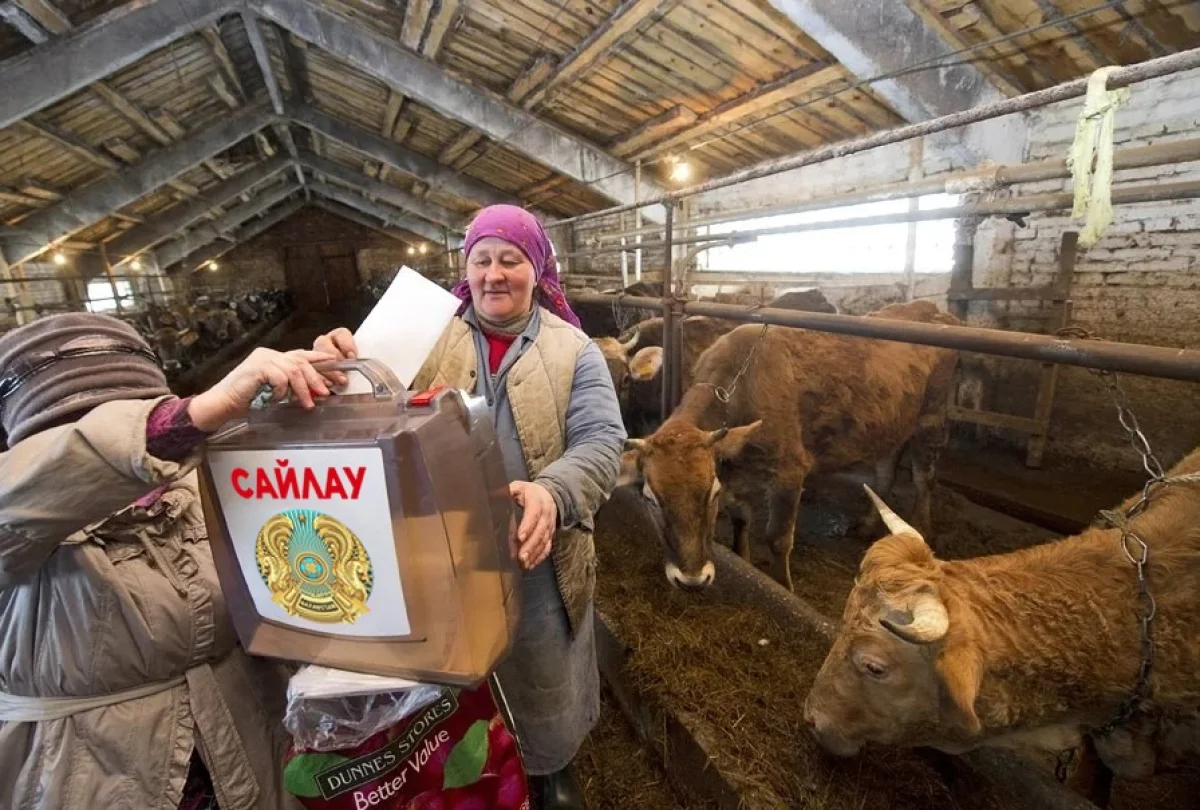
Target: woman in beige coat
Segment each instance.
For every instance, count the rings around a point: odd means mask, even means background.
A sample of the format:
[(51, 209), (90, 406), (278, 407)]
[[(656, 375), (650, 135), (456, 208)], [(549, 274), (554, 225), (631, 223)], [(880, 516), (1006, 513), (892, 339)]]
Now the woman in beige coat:
[(116, 318), (73, 312), (39, 320), (0, 336), (0, 420), (4, 433), (0, 463), (0, 808), (220, 808), (224, 810), (297, 807), (281, 787), (281, 760), (286, 739), (281, 723), (288, 671), (279, 663), (249, 657), (239, 648), (214, 571), (193, 472), (205, 436), (246, 411), (258, 387), (269, 382), (278, 397), (290, 390), (307, 407), (329, 388), (310, 364), (329, 357), (314, 352), (257, 350), (215, 387), (190, 399), (172, 397), (154, 354), (136, 331)]

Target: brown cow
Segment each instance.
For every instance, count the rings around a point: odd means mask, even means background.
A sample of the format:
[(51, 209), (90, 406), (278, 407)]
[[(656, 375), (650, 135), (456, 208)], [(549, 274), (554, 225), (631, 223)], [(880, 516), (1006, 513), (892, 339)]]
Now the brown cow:
[[(635, 435), (645, 435), (658, 428), (662, 420), (661, 405), (663, 350), (663, 320), (662, 316), (646, 319), (620, 336), (625, 345), (636, 345), (636, 354), (628, 357), (628, 370), (623, 376), (629, 387), (628, 408), (623, 407), (627, 424)], [(737, 327), (737, 322), (706, 316), (685, 316), (682, 322), (683, 342), (683, 388), (691, 385), (692, 372), (700, 355), (723, 335)], [(766, 306), (772, 308), (831, 313), (836, 314), (837, 310), (817, 288), (786, 293), (770, 301)], [(618, 376), (614, 372), (614, 385)]]
[(626, 412), (629, 400), (630, 382), (630, 371), (628, 359), (628, 354), (633, 348), (637, 340), (636, 332), (633, 339), (623, 342), (619, 338), (605, 337), (598, 337), (593, 339), (604, 357), (621, 407), (622, 413)]
[[(877, 500), (891, 534), (869, 547), (847, 600), (838, 635), (805, 701), (805, 716), (821, 744), (832, 753), (850, 757), (867, 744), (926, 746), (957, 754), (982, 746), (1028, 745), (1055, 751), (1075, 747), (1082, 736), (1106, 724), (1134, 688), (1142, 659), (1136, 569), (1122, 550), (1119, 530), (1095, 527), (1076, 536), (1011, 553), (958, 561), (939, 561), (919, 534)], [(1130, 523), (1148, 545), (1148, 586), (1157, 603), (1149, 699), (1127, 723), (1095, 739), (1095, 753), (1119, 776), (1136, 779), (1177, 765), (1200, 748), (1200, 485), (1182, 483), (1156, 489), (1146, 510)], [(1200, 471), (1199, 448), (1170, 471), (1172, 476)]]
[[(678, 409), (650, 438), (629, 440), (645, 495), (663, 509), (668, 543), (681, 563), (666, 565), (668, 580), (687, 588), (705, 587), (714, 579), (710, 554), (719, 504), (726, 507), (733, 522), (736, 552), (749, 559), (752, 506), (766, 488), (769, 517), (764, 534), (776, 556), (777, 579), (791, 590), (789, 561), (803, 484), (809, 473), (831, 471), (874, 461), (879, 488), (890, 491), (899, 452), (908, 443), (917, 493), (916, 521), (927, 528), (930, 522), (930, 495), (936, 459), (946, 439), (944, 408), (957, 357), (951, 350), (787, 328), (745, 325), (722, 337), (700, 357), (693, 380)], [(919, 301), (886, 307), (869, 317), (925, 322), (958, 323), (929, 302)], [(744, 374), (735, 386), (732, 381), (744, 367)], [(875, 519), (874, 510), (868, 510), (868, 524)]]

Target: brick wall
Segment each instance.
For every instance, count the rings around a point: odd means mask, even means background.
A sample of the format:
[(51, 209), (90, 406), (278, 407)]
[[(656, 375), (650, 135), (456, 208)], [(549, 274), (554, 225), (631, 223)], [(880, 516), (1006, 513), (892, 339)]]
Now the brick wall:
[[(1080, 253), (1073, 279), (1074, 321), (1109, 339), (1165, 346), (1200, 348), (1200, 200), (1117, 206), (1114, 223), (1096, 247)], [(899, 181), (915, 174), (912, 144), (901, 143), (698, 196), (692, 203), (693, 216), (788, 204), (827, 194), (856, 191)], [(1062, 369), (1047, 456), (1049, 462), (1128, 468), (1134, 461), (1098, 379), (1084, 370)], [(1059, 240), (1066, 229), (1080, 229), (1063, 213), (1030, 216), (1023, 229), (1004, 219), (987, 219), (976, 236), (975, 286), (1035, 286), (1049, 283), (1057, 269)], [(1115, 138), (1118, 150), (1196, 136), (1200, 129), (1200, 70), (1133, 86), (1130, 103), (1117, 112)], [(1200, 443), (1200, 420), (1193, 417), (1198, 391), (1194, 385), (1127, 375), (1122, 379), (1150, 440), (1169, 464)], [(985, 382), (985, 407), (1032, 416), (1038, 365), (970, 354), (964, 361), (965, 370)], [(1074, 99), (1030, 114), (1025, 160), (1066, 157), (1083, 99)], [(1048, 312), (1037, 304), (973, 304), (968, 319), (976, 325), (1037, 332), (1046, 331)], [(1170, 183), (1200, 180), (1200, 163), (1117, 172), (1115, 185)], [(852, 297), (854, 285), (879, 281), (856, 274), (823, 274), (817, 279), (832, 301)], [(966, 168), (926, 148), (920, 156), (918, 172), (926, 176)], [(616, 231), (618, 223), (611, 219), (587, 222), (576, 229), (576, 244), (581, 250), (600, 233)], [(579, 260), (576, 270), (620, 277), (618, 255)], [(1069, 179), (1014, 187), (1002, 197), (1070, 191)], [(945, 274), (922, 277), (917, 293), (944, 305)], [(980, 431), (981, 440), (1023, 448), (1024, 437), (1001, 431)], [(645, 269), (659, 270), (662, 252), (645, 258)]]
[[(1080, 251), (1073, 280), (1073, 321), (1110, 340), (1194, 348), (1200, 347), (1200, 200), (1115, 206), (1114, 222), (1094, 248)], [(1129, 467), (1135, 460), (1117, 425), (1114, 411), (1097, 377), (1079, 369), (1063, 369), (1056, 398), (1048, 456), (1106, 467)], [(1037, 286), (1051, 282), (1057, 268), (1059, 242), (1064, 231), (1081, 229), (1065, 213), (1030, 216), (1024, 229), (1004, 220), (990, 220), (981, 226), (976, 247), (975, 285), (980, 286)], [(1115, 133), (1117, 150), (1195, 137), (1200, 126), (1200, 70), (1134, 86), (1129, 104), (1117, 111)], [(1200, 443), (1200, 421), (1192, 417), (1199, 392), (1194, 385), (1126, 375), (1122, 378), (1133, 406), (1153, 446), (1161, 451), (1163, 463), (1171, 463)], [(1065, 156), (1073, 137), (1082, 99), (1043, 108), (1030, 116), (1028, 161)], [(991, 360), (976, 365), (991, 384), (993, 404), (1027, 415), (1032, 413), (1037, 364)], [(1026, 331), (1045, 331), (1047, 314), (1035, 304), (973, 305), (970, 319), (976, 323)], [(1200, 181), (1200, 163), (1117, 171), (1114, 186)], [(1020, 196), (1072, 190), (1070, 180), (1014, 186), (1012, 193)], [(992, 440), (1003, 441), (1009, 438), (998, 432)]]
[(356, 253), (360, 276), (364, 281), (376, 275), (390, 273), (405, 263), (414, 264), (412, 257), (407, 256), (407, 246), (376, 231), (318, 208), (304, 208), (291, 217), (245, 244), (239, 246), (218, 260), (218, 271), (203, 270), (193, 274), (192, 286), (269, 288), (285, 286), (284, 256), (286, 246), (342, 242), (352, 244)]

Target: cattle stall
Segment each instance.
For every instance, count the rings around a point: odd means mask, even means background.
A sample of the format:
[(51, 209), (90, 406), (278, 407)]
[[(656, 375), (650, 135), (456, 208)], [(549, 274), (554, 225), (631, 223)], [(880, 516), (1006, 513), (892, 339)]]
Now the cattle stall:
[[(1110, 339), (1087, 328), (1073, 304), (1091, 297), (1071, 287), (1106, 251), (1079, 244), (1083, 222), (1065, 225), (1050, 255), (1051, 270), (1040, 283), (997, 285), (978, 282), (980, 233), (990, 220), (1011, 223), (1071, 210), (1078, 200), (1064, 181), (1078, 178), (1069, 161), (1058, 156), (963, 171), (695, 217), (689, 210), (691, 199), (820, 163), (1084, 95), (1086, 82), (1080, 81), (796, 155), (630, 205), (614, 207), (552, 224), (563, 243), (577, 245), (584, 231), (588, 245), (561, 254), (573, 304), (609, 316), (596, 336), (607, 356), (624, 352), (635, 380), (639, 329), (653, 328), (660, 417), (647, 436), (682, 404), (698, 356), (683, 327), (700, 321), (780, 327), (948, 349), (975, 357), (1024, 361), (1030, 391), (1015, 409), (1012, 396), (968, 401), (981, 367), (961, 360), (943, 407), (955, 435), (932, 500), (939, 558), (964, 559), (1034, 547), (1086, 529), (1100, 512), (1140, 490), (1148, 476), (1162, 475), (1153, 451), (1176, 460), (1200, 438), (1186, 411), (1159, 420), (1147, 380), (1200, 381), (1200, 352), (1168, 338)], [(755, 548), (752, 566), (723, 547), (734, 541), (725, 522), (718, 529), (716, 584), (697, 595), (665, 587), (653, 543), (648, 554), (644, 537), (662, 536), (663, 528), (648, 518), (639, 531), (620, 523), (646, 504), (625, 489), (597, 519), (604, 672), (622, 710), (661, 758), (680, 790), (715, 806), (849, 806), (876, 790), (905, 806), (938, 806), (965, 786), (985, 806), (1093, 806), (1076, 794), (1061, 792), (1055, 774), (1103, 805), (1123, 808), (1177, 806), (1200, 785), (1196, 768), (1147, 780), (1115, 779), (1093, 755), (1066, 762), (1030, 748), (1011, 755), (985, 749), (945, 760), (873, 749), (887, 764), (865, 778), (861, 761), (855, 779), (799, 742), (782, 752), (775, 749), (805, 723), (798, 707), (825, 653), (868, 542), (852, 535), (870, 475), (836, 473), (816, 476), (803, 492), (797, 536), (805, 538), (788, 560), (794, 595), (764, 573), (771, 561)], [(955, 223), (947, 287), (924, 297), (909, 265), (898, 301), (938, 298), (955, 320), (936, 323), (862, 317), (878, 307), (847, 314), (777, 308), (770, 302), (782, 288), (823, 290), (820, 273), (739, 273), (698, 269), (697, 255), (770, 236), (939, 220)], [(1065, 418), (1054, 394), (1064, 371), (1079, 369), (1104, 418), (1088, 427), (1116, 444), (1135, 443), (1116, 463), (1085, 472), (1045, 460), (1055, 425)], [(1110, 155), (1117, 175), (1132, 180), (1200, 160), (1200, 141), (1178, 138), (1144, 145), (1122, 145)], [(1114, 208), (1177, 204), (1182, 216), (1192, 216), (1200, 185), (1183, 172), (1180, 181), (1112, 185)], [(1197, 70), (1200, 52), (1195, 49), (1108, 73), (1109, 89)], [(714, 225), (769, 216), (835, 208), (832, 220), (713, 232)], [(987, 308), (1025, 303), (1041, 310), (1040, 332), (988, 320)], [(838, 206), (913, 199), (908, 212), (838, 218)], [(747, 338), (744, 364), (727, 367), (721, 382), (726, 402), (751, 364), (757, 344)], [(661, 206), (664, 226), (629, 229), (626, 217), (640, 206)], [(707, 284), (741, 286), (741, 301), (701, 300), (694, 292)], [(954, 189), (959, 200), (938, 210), (919, 210), (916, 197)], [(986, 432), (1005, 434), (1010, 449), (1000, 464), (977, 439)], [(1169, 400), (1181, 407), (1195, 389), (1173, 383)], [(893, 497), (904, 506), (915, 496), (907, 481)], [(1144, 408), (1152, 413), (1154, 429), (1142, 430), (1136, 416)], [(638, 255), (637, 286), (631, 289), (627, 258)], [(771, 726), (758, 742), (737, 727)], [(1200, 247), (1200, 240), (1181, 233), (1174, 243)], [(647, 284), (661, 284), (661, 295), (647, 294)], [(1007, 323), (1034, 323), (1018, 314)], [(1183, 420), (1183, 431), (1163, 430)]]

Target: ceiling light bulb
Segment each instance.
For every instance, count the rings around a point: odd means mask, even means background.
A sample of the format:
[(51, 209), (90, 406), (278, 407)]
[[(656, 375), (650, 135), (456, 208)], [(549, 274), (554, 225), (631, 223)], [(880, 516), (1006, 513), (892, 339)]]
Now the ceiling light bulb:
[(411, 256), (412, 255), (414, 255), (416, 251), (414, 247), (410, 246), (407, 250), (407, 254)]
[(208, 269), (212, 271), (218, 271), (219, 267), (218, 263), (214, 260), (207, 262)]
[(419, 246), (419, 252), (424, 255), (427, 251), (427, 245), (423, 244)]
[(135, 271), (140, 271), (142, 266), (139, 258), (134, 258), (130, 264), (131, 269)]
[(678, 181), (686, 181), (690, 175), (690, 167), (688, 163), (681, 161), (675, 163), (671, 171), (671, 179)]
[(65, 254), (60, 251), (54, 254), (53, 259), (55, 265), (59, 266), (63, 266), (67, 264), (67, 258)]

